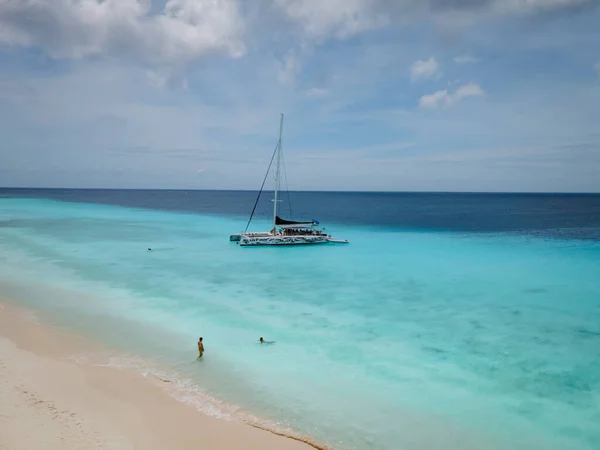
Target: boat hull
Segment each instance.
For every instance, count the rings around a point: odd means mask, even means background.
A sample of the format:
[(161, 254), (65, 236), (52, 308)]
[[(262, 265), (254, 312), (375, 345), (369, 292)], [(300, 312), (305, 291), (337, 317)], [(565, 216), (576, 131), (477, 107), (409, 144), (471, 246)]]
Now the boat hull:
[[(270, 233), (266, 232), (256, 232), (252, 233), (246, 233), (246, 236), (255, 237), (266, 237), (270, 236)], [(230, 241), (235, 242), (239, 242), (244, 234), (242, 233), (237, 233), (239, 234), (234, 234), (230, 235)]]
[(261, 246), (304, 245), (326, 244), (331, 242), (327, 236), (270, 236), (266, 237), (262, 236), (242, 236), (239, 242), (239, 246)]

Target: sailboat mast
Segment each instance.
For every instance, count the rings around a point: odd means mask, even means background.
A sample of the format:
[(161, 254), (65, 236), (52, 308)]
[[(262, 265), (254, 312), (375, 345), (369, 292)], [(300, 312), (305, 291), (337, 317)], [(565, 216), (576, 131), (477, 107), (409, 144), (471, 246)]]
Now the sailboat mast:
[(274, 202), (273, 223), (273, 227), (275, 230), (276, 224), (277, 211), (278, 197), (278, 193), (280, 185), (280, 167), (282, 144), (282, 132), (284, 115), (282, 112), (281, 114), (278, 143), (277, 152), (277, 158), (275, 175)]

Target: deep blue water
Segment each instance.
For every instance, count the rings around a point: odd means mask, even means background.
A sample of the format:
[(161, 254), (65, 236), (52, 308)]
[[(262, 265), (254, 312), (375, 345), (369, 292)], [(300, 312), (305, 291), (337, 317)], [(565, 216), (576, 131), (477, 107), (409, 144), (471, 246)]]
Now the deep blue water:
[[(469, 232), (505, 232), (534, 234), (564, 238), (591, 239), (600, 240), (600, 194), (507, 194), (485, 193), (406, 193), (384, 192), (292, 192), (283, 196), (282, 216), (298, 219), (316, 219), (329, 224), (343, 224), (420, 230), (439, 230)], [(0, 196), (23, 198), (42, 198), (65, 201), (85, 202), (169, 211), (190, 212), (217, 215), (248, 217), (258, 193), (251, 191), (116, 190), (32, 189), (0, 189)], [(264, 191), (256, 212), (257, 217), (267, 218), (272, 216), (272, 192)]]
[[(114, 353), (73, 355), (172, 380), (170, 394), (210, 414), (260, 422), (275, 428), (290, 428), (343, 449), (600, 449), (600, 195), (337, 193), (293, 192), (290, 197), (294, 219), (319, 219), (332, 235), (351, 240), (349, 245), (284, 248), (244, 248), (228, 241), (229, 234), (243, 229), (255, 199), (255, 192), (191, 191), (20, 190), (1, 189), (0, 194), (0, 295), (44, 312), (47, 318), (105, 343)], [(266, 192), (251, 230), (270, 229), (270, 193)], [(205, 337), (206, 354), (201, 364), (194, 360), (197, 336)], [(256, 344), (259, 335), (277, 343), (267, 347)], [(283, 216), (290, 202), (284, 195)]]

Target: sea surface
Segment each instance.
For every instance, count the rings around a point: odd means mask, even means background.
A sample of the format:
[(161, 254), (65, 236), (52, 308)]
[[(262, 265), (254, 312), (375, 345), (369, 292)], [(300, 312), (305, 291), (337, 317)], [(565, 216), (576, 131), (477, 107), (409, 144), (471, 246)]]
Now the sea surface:
[[(600, 449), (600, 195), (293, 192), (283, 198), (281, 217), (319, 220), (334, 237), (349, 240), (351, 244), (278, 248), (248, 248), (229, 242), (229, 235), (245, 229), (257, 192), (0, 189), (0, 296), (39, 310), (47, 319), (102, 342), (110, 352), (73, 355), (97, 363), (132, 369), (159, 381), (176, 398), (224, 420), (241, 420), (315, 440), (339, 449)], [(262, 195), (249, 231), (270, 230), (272, 214), (269, 191)], [(197, 361), (196, 341), (202, 335), (207, 353)], [(275, 344), (258, 345), (261, 336)]]

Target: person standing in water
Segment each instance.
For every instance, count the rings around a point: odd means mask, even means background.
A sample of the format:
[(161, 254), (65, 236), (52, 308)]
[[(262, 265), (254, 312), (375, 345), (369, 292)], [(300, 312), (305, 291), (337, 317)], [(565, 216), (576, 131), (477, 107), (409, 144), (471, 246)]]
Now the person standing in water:
[(201, 358), (202, 357), (204, 352), (203, 339), (201, 336), (198, 341), (198, 346), (199, 358)]

